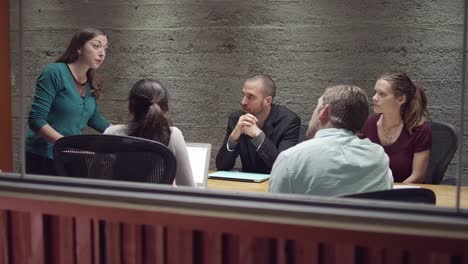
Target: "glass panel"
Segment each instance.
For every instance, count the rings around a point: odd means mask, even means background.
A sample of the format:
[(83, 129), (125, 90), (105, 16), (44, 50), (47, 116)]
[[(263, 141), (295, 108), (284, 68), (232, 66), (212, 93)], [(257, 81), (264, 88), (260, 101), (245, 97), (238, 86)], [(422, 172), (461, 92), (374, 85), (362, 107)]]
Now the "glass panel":
[[(408, 72), (414, 80), (424, 84), (431, 120), (447, 122), (460, 129), (461, 92), (463, 88), (463, 57), (464, 3), (460, 1), (451, 2), (399, 1), (361, 1), (350, 3), (342, 3), (335, 1), (200, 1), (104, 1), (21, 1), (23, 17), (18, 17), (18, 2), (10, 0), (10, 24), (12, 71), (18, 80), (19, 64), (22, 58), (22, 87), (13, 82), (12, 94), (14, 134), (13, 138), (14, 146), (22, 135), (20, 122), (18, 97), (17, 90), (24, 91), (24, 109), (28, 112), (37, 78), (47, 64), (55, 61), (67, 46), (73, 33), (85, 26), (94, 25), (105, 30), (110, 43), (105, 62), (98, 70), (104, 81), (104, 97), (99, 103), (102, 114), (114, 124), (127, 123), (129, 114), (126, 100), (130, 87), (141, 78), (159, 79), (169, 90), (170, 116), (172, 123), (182, 131), (187, 142), (204, 142), (212, 144), (211, 169), (215, 168), (214, 160), (224, 138), (229, 113), (242, 109), (239, 104), (242, 99), (241, 89), (245, 79), (253, 73), (265, 73), (272, 76), (278, 88), (274, 102), (288, 107), (299, 115), (303, 123), (308, 123), (317, 101), (327, 86), (340, 83), (354, 84), (364, 89), (371, 99), (376, 78), (382, 72), (398, 69)], [(439, 186), (422, 186), (436, 190), (438, 201), (447, 198), (447, 203), (437, 205), (455, 207), (455, 182), (457, 159), (453, 158)], [(268, 182), (258, 183), (216, 182), (209, 179), (208, 188), (245, 189), (267, 192)], [(19, 20), (23, 22), (22, 34), (25, 54), (20, 59), (16, 36)], [(15, 154), (15, 170), (19, 171), (20, 158)], [(461, 184), (468, 185), (468, 179), (464, 170)], [(462, 187), (463, 192), (468, 192), (468, 187)], [(465, 136), (459, 143), (465, 144)], [(85, 133), (94, 133), (90, 128)]]

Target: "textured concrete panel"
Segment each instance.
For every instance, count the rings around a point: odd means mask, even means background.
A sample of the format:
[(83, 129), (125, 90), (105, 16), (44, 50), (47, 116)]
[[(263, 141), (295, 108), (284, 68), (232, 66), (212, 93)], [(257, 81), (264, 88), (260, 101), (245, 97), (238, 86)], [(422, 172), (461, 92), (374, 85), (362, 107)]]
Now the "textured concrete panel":
[[(117, 54), (152, 53), (178, 53), (249, 52), (275, 53), (282, 52), (327, 52), (350, 51), (361, 53), (371, 52), (422, 53), (437, 51), (461, 51), (461, 37), (459, 33), (462, 29), (460, 25), (448, 25), (400, 26), (383, 26), (377, 28), (373, 25), (351, 26), (306, 26), (280, 28), (276, 27), (234, 28), (200, 28), (194, 29), (190, 28), (137, 30), (107, 30), (110, 40), (110, 46), (109, 55)], [(58, 56), (65, 48), (74, 30), (58, 30), (49, 30), (28, 31), (24, 32), (25, 48), (34, 52), (45, 53), (50, 56)], [(426, 39), (432, 39), (432, 41), (423, 41)]]
[(227, 25), (237, 27), (254, 26), (312, 25), (381, 24), (461, 24), (463, 15), (463, 5), (442, 2), (420, 3), (423, 1), (400, 1), (386, 2), (362, 1), (352, 4), (346, 2), (321, 0), (312, 2), (265, 2), (261, 1), (201, 2), (179, 2), (164, 4), (113, 4), (107, 1), (89, 2), (66, 1), (52, 5), (34, 4), (33, 0), (24, 12), (26, 28), (31, 29), (47, 28), (52, 26), (59, 27), (58, 20), (64, 25), (75, 28), (85, 24), (93, 24), (97, 23), (113, 28), (127, 28), (138, 29), (192, 27), (222, 27)]

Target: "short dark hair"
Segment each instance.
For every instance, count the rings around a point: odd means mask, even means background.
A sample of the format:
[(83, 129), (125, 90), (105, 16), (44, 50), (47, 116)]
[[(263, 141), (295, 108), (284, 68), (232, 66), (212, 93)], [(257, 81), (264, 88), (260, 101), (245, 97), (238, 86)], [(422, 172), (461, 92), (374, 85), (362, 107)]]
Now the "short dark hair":
[(276, 93), (276, 86), (274, 80), (269, 76), (265, 74), (255, 74), (246, 79), (246, 83), (248, 81), (254, 81), (261, 80), (262, 82), (265, 95), (266, 96), (270, 96), (273, 98), (275, 97)]
[(330, 121), (334, 127), (346, 129), (356, 133), (361, 130), (369, 114), (369, 109), (368, 98), (365, 92), (359, 87), (352, 85), (335, 85), (337, 86), (328, 87), (325, 91), (322, 97), (323, 105), (328, 104), (329, 106), (329, 113)]

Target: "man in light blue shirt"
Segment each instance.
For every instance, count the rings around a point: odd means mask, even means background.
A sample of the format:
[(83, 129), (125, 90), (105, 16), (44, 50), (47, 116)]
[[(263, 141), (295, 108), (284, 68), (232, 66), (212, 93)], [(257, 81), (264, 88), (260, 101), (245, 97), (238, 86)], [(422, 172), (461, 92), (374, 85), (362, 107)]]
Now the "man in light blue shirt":
[(369, 113), (368, 99), (365, 93), (358, 87), (350, 85), (340, 85), (327, 88), (319, 100), (309, 123), (307, 134), (308, 140), (284, 151), (279, 155), (273, 166), (270, 178), (270, 192), (306, 194), (328, 196), (339, 196), (348, 194), (381, 190), (392, 188), (393, 182), (392, 174), (389, 168), (389, 159), (381, 146), (373, 143), (367, 139), (360, 139), (356, 135), (360, 130), (367, 118)]

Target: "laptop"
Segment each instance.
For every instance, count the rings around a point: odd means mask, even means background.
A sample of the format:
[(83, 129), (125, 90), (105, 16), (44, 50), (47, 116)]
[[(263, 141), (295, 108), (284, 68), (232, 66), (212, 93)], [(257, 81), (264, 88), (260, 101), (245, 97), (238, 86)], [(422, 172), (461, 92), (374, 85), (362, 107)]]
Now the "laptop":
[(236, 171), (217, 171), (209, 174), (209, 178), (215, 179), (226, 180), (240, 181), (251, 182), (257, 182), (257, 183), (265, 181), (269, 179), (270, 175), (268, 174), (252, 173)]
[(192, 173), (197, 187), (201, 188), (205, 188), (207, 184), (208, 173), (210, 164), (211, 144), (207, 143), (193, 143), (187, 142), (186, 145), (192, 170)]

